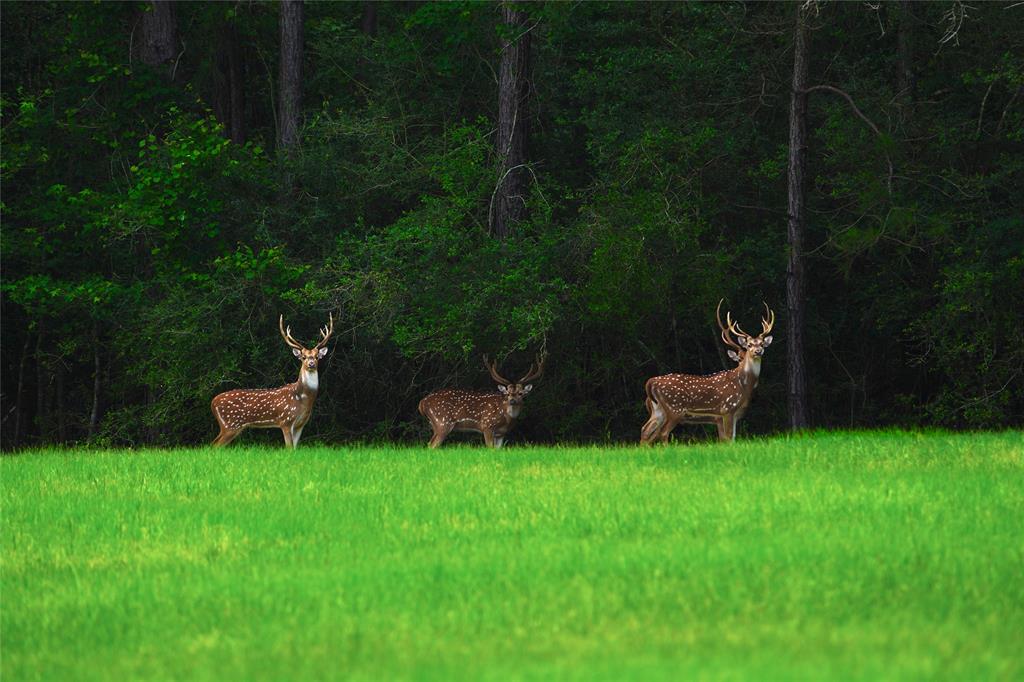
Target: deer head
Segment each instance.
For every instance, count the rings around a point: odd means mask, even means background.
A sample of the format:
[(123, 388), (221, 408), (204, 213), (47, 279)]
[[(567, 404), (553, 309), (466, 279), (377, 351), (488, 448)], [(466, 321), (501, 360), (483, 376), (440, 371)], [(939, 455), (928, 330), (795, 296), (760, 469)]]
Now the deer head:
[(279, 330), (286, 344), (291, 347), (294, 355), (301, 360), (303, 371), (309, 373), (316, 373), (318, 369), (318, 363), (328, 352), (326, 344), (333, 332), (333, 315), (329, 313), (329, 326), (320, 329), (321, 339), (313, 348), (307, 349), (290, 335), (290, 326), (285, 327), (283, 321), (283, 314), (279, 318)]
[(513, 418), (517, 417), (521, 409), (524, 398), (533, 388), (532, 384), (526, 383), (542, 376), (546, 355), (538, 354), (535, 363), (531, 364), (530, 370), (516, 382), (512, 382), (503, 377), (498, 370), (496, 361), (491, 362), (485, 354), (483, 357), (484, 363), (496, 383), (498, 390), (505, 398), (507, 413)]
[(724, 343), (731, 348), (727, 353), (732, 360), (742, 364), (747, 358), (753, 362), (760, 363), (765, 350), (771, 343), (773, 339), (770, 333), (774, 325), (775, 316), (773, 311), (764, 303), (768, 317), (762, 317), (762, 333), (754, 338), (741, 330), (738, 323), (731, 319), (731, 313), (727, 312), (727, 323), (723, 325), (720, 315), (720, 306), (725, 299), (721, 299), (716, 310), (716, 319), (721, 332), (721, 336)]

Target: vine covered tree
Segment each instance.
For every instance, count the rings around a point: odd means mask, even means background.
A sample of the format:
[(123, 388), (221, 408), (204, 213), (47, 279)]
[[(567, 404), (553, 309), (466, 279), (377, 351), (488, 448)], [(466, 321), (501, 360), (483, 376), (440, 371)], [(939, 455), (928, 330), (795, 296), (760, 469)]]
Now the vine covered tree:
[(530, 28), (526, 12), (513, 0), (505, 0), (500, 4), (502, 33), (498, 88), (498, 126), (496, 142), (499, 163), (492, 231), (500, 240), (509, 237), (516, 222), (523, 220), (526, 214), (529, 172), (526, 166), (529, 129), (530, 61)]
[(304, 48), (304, 0), (280, 0), (280, 39), (278, 93), (278, 144), (280, 149), (285, 152), (299, 143), (302, 95), (302, 68)]

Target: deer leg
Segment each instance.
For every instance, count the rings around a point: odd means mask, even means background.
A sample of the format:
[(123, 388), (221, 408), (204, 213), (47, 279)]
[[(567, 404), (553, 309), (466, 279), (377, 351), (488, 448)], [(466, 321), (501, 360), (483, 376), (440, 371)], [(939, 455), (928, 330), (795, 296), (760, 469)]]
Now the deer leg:
[(219, 432), (216, 438), (212, 441), (211, 445), (216, 446), (226, 445), (232, 438), (227, 436), (231, 430), (226, 425), (220, 414), (215, 400), (213, 405), (211, 405), (211, 410), (218, 424)]
[(715, 423), (718, 434), (719, 440), (722, 441), (726, 440), (724, 418), (716, 418)]
[(503, 445), (505, 438), (503, 437), (494, 437), (494, 447), (500, 449)]
[(304, 427), (299, 427), (298, 429), (294, 429), (292, 433), (292, 447), (295, 448), (299, 443), (300, 438)]
[(433, 435), (428, 444), (431, 449), (439, 447), (444, 441), (454, 427), (447, 427), (441, 426), (439, 427), (434, 427)]
[(735, 436), (735, 426), (736, 424), (734, 415), (727, 414), (723, 416), (719, 426), (719, 430), (720, 440), (726, 442), (734, 440)]
[(679, 423), (682, 417), (673, 416), (673, 417), (665, 419), (658, 435), (658, 440), (662, 443), (667, 443), (671, 433)]
[(652, 419), (649, 418), (647, 422), (642, 426), (639, 440), (640, 444), (645, 445), (651, 444), (651, 437), (652, 433), (658, 425), (652, 422)]
[(292, 433), (290, 424), (285, 426), (281, 427), (286, 447), (287, 448), (294, 449)]
[(648, 419), (641, 428), (640, 437), (640, 444), (646, 444), (647, 442), (646, 436), (650, 427), (651, 427), (653, 419), (652, 403), (649, 398), (645, 400), (645, 406), (648, 410), (649, 414)]
[(222, 426), (221, 431), (218, 436), (213, 442), (212, 445), (217, 446), (226, 446), (231, 442), (242, 432), (243, 428), (235, 429), (226, 428)]
[(644, 425), (641, 430), (640, 441), (643, 444), (652, 444), (656, 433), (664, 423), (666, 416), (663, 409), (659, 405), (648, 398), (645, 400), (645, 404), (650, 413), (649, 419)]
[(483, 429), (482, 432), (485, 442), (486, 447), (495, 447), (495, 440), (492, 429)]

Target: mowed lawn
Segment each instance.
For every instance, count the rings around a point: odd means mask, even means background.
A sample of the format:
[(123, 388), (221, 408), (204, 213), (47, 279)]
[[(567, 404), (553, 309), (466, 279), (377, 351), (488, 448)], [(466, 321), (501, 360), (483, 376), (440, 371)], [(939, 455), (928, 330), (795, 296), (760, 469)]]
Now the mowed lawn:
[(1022, 679), (1024, 675), (1024, 434), (835, 433), (697, 446), (508, 448), (301, 447), (296, 451), (239, 445), (226, 449), (48, 451), (2, 457), (1, 648), (3, 680), (145, 680), (460, 679), (509, 680)]

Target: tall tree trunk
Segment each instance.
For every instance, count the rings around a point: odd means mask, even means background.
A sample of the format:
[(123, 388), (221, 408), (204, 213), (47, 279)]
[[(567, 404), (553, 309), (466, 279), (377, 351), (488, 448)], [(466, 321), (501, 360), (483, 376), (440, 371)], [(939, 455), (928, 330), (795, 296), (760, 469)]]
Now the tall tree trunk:
[(302, 0), (282, 0), (280, 6), (280, 53), (278, 123), (278, 146), (280, 151), (286, 154), (299, 142), (299, 119), (301, 107), (302, 81), (304, 5)]
[(64, 444), (67, 440), (67, 424), (65, 406), (65, 387), (66, 369), (62, 358), (57, 360), (55, 367), (56, 389), (56, 408), (57, 430), (58, 442)]
[(147, 386), (145, 397), (147, 409), (146, 412), (146, 418), (150, 423), (144, 428), (144, 440), (147, 445), (152, 445), (157, 442), (160, 432), (159, 428), (153, 421), (153, 410), (155, 405), (159, 402), (159, 398), (155, 389), (151, 386)]
[(98, 325), (95, 320), (93, 323), (92, 338), (94, 361), (94, 374), (92, 404), (90, 415), (88, 430), (88, 437), (91, 439), (95, 434), (98, 426), (99, 416), (99, 406), (101, 391), (101, 367), (100, 348), (98, 334)]
[(221, 26), (219, 33), (220, 42), (217, 51), (217, 68), (218, 74), (217, 91), (214, 97), (216, 115), (224, 126), (227, 137), (237, 144), (244, 144), (246, 136), (245, 93), (245, 65), (242, 50), (234, 23), (230, 19)]
[(37, 391), (36, 422), (38, 426), (40, 441), (44, 441), (47, 434), (47, 402), (48, 382), (45, 364), (42, 353), (44, 334), (43, 323), (40, 319), (37, 330), (37, 339), (35, 351), (35, 358)]
[(805, 221), (805, 189), (808, 47), (808, 33), (803, 9), (797, 5), (795, 26), (794, 63), (789, 124), (788, 209), (788, 229), (789, 259), (787, 271), (787, 373), (789, 420), (791, 429), (802, 429), (808, 427), (804, 341), (805, 291), (805, 277), (803, 259), (803, 237)]
[(916, 18), (913, 12), (913, 3), (909, 0), (900, 0), (900, 8), (898, 32), (898, 86), (901, 101), (907, 104), (912, 104), (916, 96), (916, 78), (913, 66), (913, 41)]
[(24, 400), (25, 372), (29, 353), (31, 345), (31, 336), (27, 333), (19, 364), (16, 399), (16, 412), (13, 439), (12, 442), (15, 447), (20, 444), (22, 435), (22, 425), (25, 424), (23, 415), (25, 407)]
[(165, 67), (168, 77), (174, 78), (176, 71), (176, 61), (181, 49), (179, 41), (174, 1), (169, 0), (152, 0), (148, 9), (142, 13), (138, 25), (138, 30), (133, 38), (137, 46), (136, 54), (143, 63), (156, 68)]
[(364, 34), (371, 37), (376, 37), (378, 29), (378, 8), (376, 0), (371, 0), (363, 3), (363, 12), (361, 24), (361, 29)]
[(501, 5), (502, 20), (508, 37), (503, 40), (499, 72), (499, 102), (497, 148), (499, 162), (497, 186), (495, 192), (492, 233), (501, 240), (510, 237), (514, 223), (525, 218), (528, 171), (525, 167), (528, 132), (528, 103), (530, 84), (530, 36), (527, 26), (527, 15), (516, 8), (512, 0), (505, 0)]

